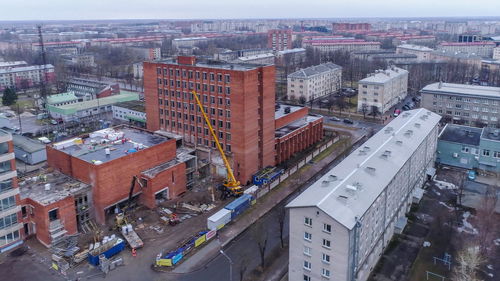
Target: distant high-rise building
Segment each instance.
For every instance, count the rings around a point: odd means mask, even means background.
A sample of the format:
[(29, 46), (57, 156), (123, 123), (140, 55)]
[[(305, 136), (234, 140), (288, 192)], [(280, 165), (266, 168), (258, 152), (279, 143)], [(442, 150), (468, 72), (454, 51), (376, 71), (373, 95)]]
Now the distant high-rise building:
[(284, 30), (275, 29), (273, 30), (269, 30), (268, 33), (268, 48), (270, 48), (274, 51), (281, 51), (292, 48), (292, 31), (288, 29)]

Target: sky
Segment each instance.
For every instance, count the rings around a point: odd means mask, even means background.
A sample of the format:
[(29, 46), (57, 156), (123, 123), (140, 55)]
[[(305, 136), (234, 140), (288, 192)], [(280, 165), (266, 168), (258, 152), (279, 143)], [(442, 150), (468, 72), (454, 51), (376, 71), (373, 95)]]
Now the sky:
[(338, 18), (373, 17), (453, 17), (476, 16), (500, 16), (500, 0), (494, 0), (330, 0), (185, 0), (81, 0), (0, 0), (0, 21), (5, 20), (84, 20), (107, 19), (223, 19), (246, 18)]

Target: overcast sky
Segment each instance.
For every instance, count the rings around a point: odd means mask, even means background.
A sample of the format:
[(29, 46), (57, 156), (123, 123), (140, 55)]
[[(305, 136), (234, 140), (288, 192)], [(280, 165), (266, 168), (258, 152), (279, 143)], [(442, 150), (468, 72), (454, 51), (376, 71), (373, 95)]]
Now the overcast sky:
[(500, 0), (494, 0), (145, 0), (141, 1), (123, 0), (0, 0), (0, 20), (74, 20), (97, 19), (201, 19), (248, 18), (291, 18), (295, 17), (310, 18), (362, 17), (407, 17), (500, 16)]

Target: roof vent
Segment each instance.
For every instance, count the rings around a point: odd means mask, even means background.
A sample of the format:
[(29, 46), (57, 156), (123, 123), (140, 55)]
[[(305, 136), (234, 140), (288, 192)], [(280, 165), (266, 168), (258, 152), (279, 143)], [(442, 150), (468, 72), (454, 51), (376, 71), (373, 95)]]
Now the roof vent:
[(360, 156), (368, 154), (365, 152), (366, 151), (360, 150), (358, 155)]
[(371, 167), (366, 167), (366, 170), (367, 172), (372, 174), (375, 173), (376, 169), (377, 168)]
[(399, 140), (397, 140), (396, 143), (398, 145), (402, 145), (403, 143), (403, 141)]
[(365, 152), (370, 151), (370, 147), (368, 146), (364, 146), (363, 149)]
[(322, 185), (323, 187), (327, 187), (329, 185), (329, 181), (325, 181), (327, 180), (323, 181), (322, 180)]
[(386, 126), (385, 133), (391, 133), (393, 130), (393, 128), (389, 126), (387, 128)]
[(329, 175), (329, 177), (328, 177), (330, 181), (335, 181), (339, 178), (337, 176), (333, 175)]
[(432, 112), (428, 111), (427, 111), (426, 115), (429, 116), (432, 114)]
[(356, 186), (352, 185), (346, 185), (345, 188), (347, 191), (354, 192), (358, 190), (358, 188)]
[(423, 115), (419, 117), (421, 118), (420, 119), (425, 121), (426, 120), (428, 119), (428, 115)]
[(343, 203), (346, 204), (347, 204), (348, 196), (342, 195), (340, 195), (337, 197), (337, 201), (338, 200)]
[(403, 113), (402, 117), (403, 115), (403, 119), (404, 118), (408, 117), (412, 114), (408, 112), (404, 112), (406, 113)]
[(409, 137), (413, 135), (413, 130), (408, 130), (403, 134), (408, 137)]
[(420, 128), (421, 126), (421, 124), (420, 123), (416, 123), (413, 125), (417, 128)]

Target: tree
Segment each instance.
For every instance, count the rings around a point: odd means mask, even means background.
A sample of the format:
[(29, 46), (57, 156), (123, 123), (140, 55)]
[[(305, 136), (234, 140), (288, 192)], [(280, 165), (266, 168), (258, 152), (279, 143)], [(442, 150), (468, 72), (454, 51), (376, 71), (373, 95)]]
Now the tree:
[(248, 268), (248, 260), (246, 256), (244, 256), (240, 259), (239, 266), (239, 273), (240, 281), (243, 281), (243, 278)]
[(18, 98), (17, 95), (14, 90), (10, 88), (7, 88), (3, 90), (2, 105), (9, 106), (13, 104), (17, 101)]
[(363, 117), (365, 120), (366, 115), (368, 112), (368, 105), (363, 103), (361, 107), (361, 112), (363, 113)]
[(301, 95), (299, 98), (299, 102), (302, 106), (303, 105), (306, 103), (306, 99), (305, 96)]
[(342, 116), (342, 111), (347, 108), (347, 103), (345, 101), (345, 97), (342, 95), (341, 95), (335, 99), (335, 104), (339, 110), (339, 115)]
[(479, 247), (468, 246), (458, 253), (457, 261), (458, 265), (454, 267), (452, 275), (453, 275), (452, 280), (459, 281), (482, 281), (477, 275), (477, 271), (480, 265), (484, 263), (484, 258), (480, 254)]
[(379, 115), (380, 115), (380, 112), (378, 107), (377, 106), (373, 106), (371, 107), (371, 111), (370, 115), (374, 116), (372, 117), (375, 118)]
[(255, 225), (254, 226), (251, 233), (253, 239), (257, 245), (258, 247), (260, 258), (260, 264), (262, 271), (265, 267), (265, 252), (267, 247), (268, 237), (268, 233), (263, 227), (262, 223), (259, 223)]
[(285, 244), (284, 237), (285, 226), (286, 218), (286, 210), (283, 205), (282, 207), (279, 207), (277, 212), (278, 212), (276, 217), (278, 222), (279, 230), (279, 235), (281, 248), (284, 248)]

